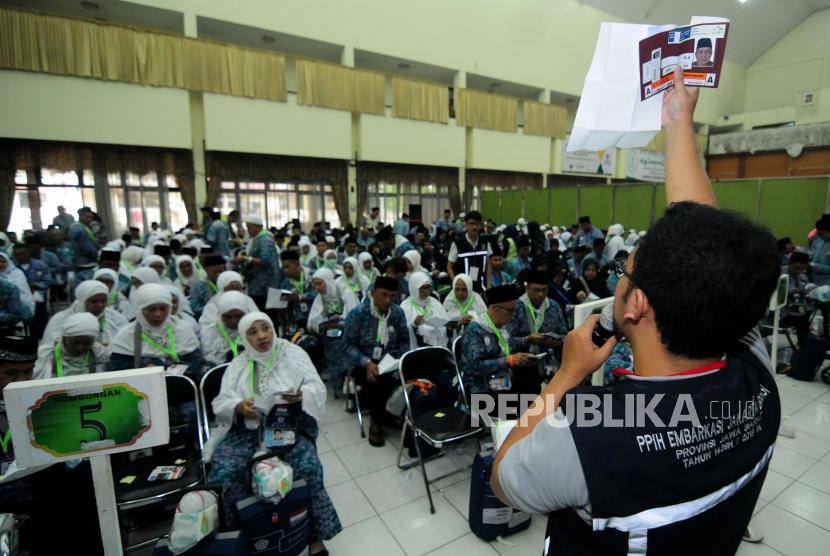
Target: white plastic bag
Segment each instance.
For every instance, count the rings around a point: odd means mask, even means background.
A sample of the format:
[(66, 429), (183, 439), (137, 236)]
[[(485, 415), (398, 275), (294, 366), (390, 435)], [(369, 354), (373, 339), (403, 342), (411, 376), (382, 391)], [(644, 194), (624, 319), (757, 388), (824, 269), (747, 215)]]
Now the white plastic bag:
[[(261, 500), (274, 503), (281, 501), (291, 490), (293, 486), (293, 468), (275, 456), (257, 462), (253, 465), (252, 474), (252, 493)], [(258, 452), (255, 457), (261, 455), (266, 452)]]
[(188, 550), (194, 546), (202, 539), (218, 528), (219, 523), (218, 510), (218, 500), (216, 494), (208, 490), (187, 492), (180, 501), (175, 512), (168, 547), (172, 553), (178, 555)]

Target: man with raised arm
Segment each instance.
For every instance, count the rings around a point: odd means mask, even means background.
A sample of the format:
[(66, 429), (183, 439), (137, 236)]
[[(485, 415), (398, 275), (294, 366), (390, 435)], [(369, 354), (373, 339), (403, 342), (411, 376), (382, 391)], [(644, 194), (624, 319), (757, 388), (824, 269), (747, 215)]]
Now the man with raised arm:
[(566, 337), (561, 368), (513, 429), (497, 453), (492, 476), (493, 491), (512, 507), (548, 514), (544, 554), (735, 554), (752, 514), (771, 458), (780, 419), (780, 402), (769, 359), (756, 326), (764, 315), (780, 271), (773, 235), (738, 214), (717, 210), (714, 192), (696, 154), (692, 121), (699, 90), (684, 87), (680, 66), (675, 68), (675, 88), (664, 94), (662, 120), (666, 135), (668, 209), (617, 272), (620, 277), (615, 296), (614, 317), (619, 334), (631, 342), (635, 370), (619, 372), (620, 380), (606, 386), (580, 386), (608, 357), (617, 341), (613, 337), (597, 348), (590, 337), (599, 317), (593, 316)]

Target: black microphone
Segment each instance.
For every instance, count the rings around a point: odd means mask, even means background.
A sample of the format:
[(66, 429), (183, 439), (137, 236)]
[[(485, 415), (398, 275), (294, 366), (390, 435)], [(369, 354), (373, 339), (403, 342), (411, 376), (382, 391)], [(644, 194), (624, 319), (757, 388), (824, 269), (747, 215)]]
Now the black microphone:
[(592, 342), (598, 347), (603, 346), (606, 341), (616, 333), (617, 329), (616, 323), (614, 319), (614, 304), (612, 303), (602, 309), (598, 323), (596, 324), (592, 333)]

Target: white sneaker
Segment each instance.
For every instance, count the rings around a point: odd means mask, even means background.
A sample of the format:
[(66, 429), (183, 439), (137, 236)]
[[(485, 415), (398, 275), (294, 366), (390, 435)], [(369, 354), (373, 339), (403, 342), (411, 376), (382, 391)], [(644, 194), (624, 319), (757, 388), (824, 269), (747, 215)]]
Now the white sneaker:
[(748, 525), (743, 535), (742, 540), (747, 542), (754, 543), (758, 543), (762, 541), (764, 537), (761, 533), (755, 531), (750, 527)]

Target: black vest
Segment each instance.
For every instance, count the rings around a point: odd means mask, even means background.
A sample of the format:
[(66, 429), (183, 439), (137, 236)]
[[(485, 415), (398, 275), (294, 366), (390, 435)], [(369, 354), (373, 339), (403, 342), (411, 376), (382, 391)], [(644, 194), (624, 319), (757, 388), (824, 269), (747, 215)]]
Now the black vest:
[[(735, 554), (762, 487), (780, 423), (780, 402), (774, 376), (747, 348), (728, 355), (726, 367), (716, 372), (681, 377), (646, 379), (631, 376), (606, 387), (581, 387), (569, 392), (568, 397), (578, 393), (607, 394), (599, 409), (606, 415), (610, 404), (613, 418), (625, 419), (625, 395), (641, 395), (646, 405), (657, 393), (664, 396), (653, 411), (666, 426), (662, 427), (649, 418), (627, 427), (578, 427), (574, 421), (570, 426), (587, 483), (593, 523), (587, 523), (570, 508), (549, 514), (544, 555), (696, 554), (717, 555)], [(686, 419), (669, 426), (679, 398), (692, 402), (701, 426), (695, 427)], [(567, 397), (562, 411), (570, 411)], [(692, 414), (687, 404), (681, 414)]]
[(488, 245), (478, 236), (476, 247), (470, 246), (465, 233), (453, 240), (457, 249), (457, 259), (454, 265), (454, 270), (456, 274), (463, 273), (470, 275), (470, 269), (474, 267), (478, 269), (478, 275), (473, 281), (473, 289), (478, 293), (482, 293), (486, 290), (485, 279), (487, 270), (488, 258)]

